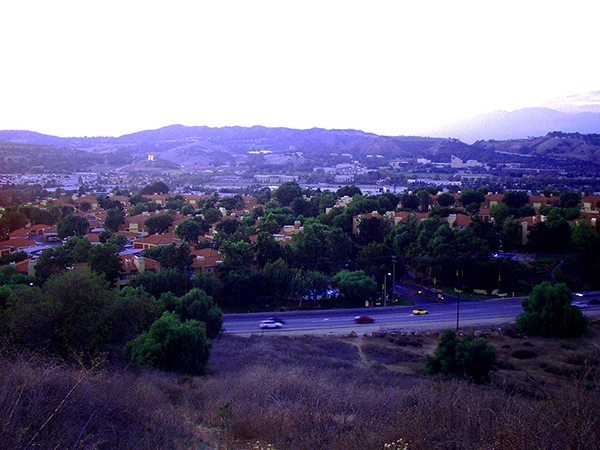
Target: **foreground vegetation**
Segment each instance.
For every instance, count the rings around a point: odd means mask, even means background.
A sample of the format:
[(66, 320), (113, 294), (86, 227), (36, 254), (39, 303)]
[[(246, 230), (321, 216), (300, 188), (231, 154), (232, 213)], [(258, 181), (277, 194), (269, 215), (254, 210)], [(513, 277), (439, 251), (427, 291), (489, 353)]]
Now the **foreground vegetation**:
[(587, 335), (579, 340), (519, 337), (511, 325), (484, 331), (483, 336), (495, 347), (497, 361), (488, 384), (478, 385), (452, 378), (425, 377), (418, 374), (426, 355), (432, 354), (439, 338), (439, 332), (414, 335), (378, 333), (372, 336), (316, 337), (221, 337), (214, 342), (206, 377), (181, 376), (106, 363), (99, 359), (86, 363), (58, 361), (37, 354), (18, 352), (4, 342), (0, 362), (0, 415), (2, 419), (1, 448), (61, 448), (308, 449), (383, 449), (385, 444), (402, 439), (413, 449), (498, 449), (517, 448), (540, 449), (587, 449), (600, 447), (600, 436), (596, 422), (600, 405), (599, 350), (600, 323), (591, 323)]

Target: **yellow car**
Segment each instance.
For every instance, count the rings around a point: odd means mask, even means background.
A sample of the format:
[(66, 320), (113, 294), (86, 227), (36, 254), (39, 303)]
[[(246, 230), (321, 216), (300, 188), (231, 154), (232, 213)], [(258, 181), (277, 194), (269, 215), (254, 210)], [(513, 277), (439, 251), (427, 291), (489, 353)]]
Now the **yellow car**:
[(428, 312), (427, 310), (419, 309), (415, 309), (411, 312), (415, 315), (420, 315), (427, 314)]

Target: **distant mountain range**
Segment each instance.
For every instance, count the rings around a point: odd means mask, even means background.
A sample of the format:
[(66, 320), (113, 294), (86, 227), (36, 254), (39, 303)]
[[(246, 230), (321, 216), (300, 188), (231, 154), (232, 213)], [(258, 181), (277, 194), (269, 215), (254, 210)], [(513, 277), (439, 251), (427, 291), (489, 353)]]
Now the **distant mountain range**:
[(431, 136), (452, 137), (467, 143), (471, 143), (481, 140), (497, 140), (520, 139), (545, 135), (549, 132), (556, 131), (571, 133), (579, 132), (583, 134), (600, 133), (600, 112), (585, 111), (581, 112), (564, 112), (548, 108), (538, 107), (540, 108), (526, 108), (510, 112), (504, 111), (497, 111), (487, 114), (479, 115), (469, 119), (428, 130), (427, 134)]
[[(355, 130), (328, 130), (317, 128), (302, 130), (286, 128), (248, 127), (214, 127), (173, 125), (154, 130), (147, 130), (118, 137), (76, 137), (64, 138), (27, 131), (0, 131), (0, 172), (52, 171), (60, 166), (72, 170), (106, 171), (118, 168), (128, 170), (175, 169), (188, 168), (192, 170), (218, 166), (246, 166), (251, 170), (271, 165), (276, 170), (291, 172), (310, 172), (315, 168), (358, 160), (370, 167), (386, 166), (390, 160), (425, 158), (435, 162), (449, 163), (452, 154), (464, 160), (474, 159), (484, 163), (495, 164), (511, 161), (526, 161), (534, 167), (564, 167), (567, 161), (571, 168), (586, 163), (600, 164), (600, 133), (600, 113), (584, 112), (569, 114), (545, 108), (533, 108), (510, 113), (494, 113), (472, 121), (470, 129), (465, 126), (464, 136), (456, 131), (447, 133), (451, 138), (393, 136), (382, 136)], [(474, 130), (488, 129), (485, 135), (494, 138), (487, 140), (475, 139)], [(60, 163), (61, 155), (69, 159), (68, 163)], [(148, 164), (148, 155), (153, 155), (155, 161)], [(468, 144), (457, 138), (476, 141)]]

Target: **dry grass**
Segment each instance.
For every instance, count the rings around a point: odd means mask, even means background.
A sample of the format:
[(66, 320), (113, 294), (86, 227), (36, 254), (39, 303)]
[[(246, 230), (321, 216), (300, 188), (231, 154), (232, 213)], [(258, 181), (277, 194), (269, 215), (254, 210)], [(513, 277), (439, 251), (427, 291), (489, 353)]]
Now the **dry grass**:
[(600, 408), (599, 358), (599, 324), (594, 324), (588, 337), (578, 340), (540, 340), (515, 336), (511, 329), (486, 330), (487, 338), (496, 348), (500, 359), (491, 384), (479, 386), (462, 381), (420, 377), (417, 372), (425, 355), (435, 348), (438, 333), (406, 336), (381, 333), (375, 336), (319, 337), (304, 336), (294, 337), (270, 336), (239, 337), (227, 336), (215, 341), (211, 355), (210, 374), (204, 378), (180, 377), (158, 373), (102, 370), (92, 373), (79, 366), (63, 365), (41, 358), (5, 357), (0, 364), (0, 415), (2, 422), (1, 448), (144, 448), (351, 450), (383, 449), (385, 444), (402, 439), (413, 449), (579, 449), (600, 448), (597, 413)]

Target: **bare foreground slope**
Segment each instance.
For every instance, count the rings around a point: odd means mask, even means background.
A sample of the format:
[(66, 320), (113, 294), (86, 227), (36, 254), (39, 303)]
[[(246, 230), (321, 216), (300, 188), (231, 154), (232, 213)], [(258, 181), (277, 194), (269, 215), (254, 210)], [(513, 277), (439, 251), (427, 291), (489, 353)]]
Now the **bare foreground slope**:
[(481, 329), (483, 336), (495, 346), (499, 358), (489, 385), (475, 385), (465, 381), (422, 377), (418, 372), (425, 355), (433, 351), (437, 343), (438, 331), (405, 334), (383, 332), (335, 337), (258, 335), (245, 337), (227, 335), (213, 342), (209, 376), (197, 378), (104, 365), (100, 359), (94, 364), (68, 364), (29, 354), (17, 354), (4, 344), (0, 364), (0, 415), (2, 419), (1, 448), (80, 448), (277, 449), (383, 449), (385, 445), (401, 439), (413, 449), (487, 449), (526, 448), (531, 449), (600, 448), (600, 436), (596, 422), (600, 399), (599, 365), (600, 357), (600, 324), (594, 320), (585, 339), (534, 339), (516, 335), (511, 324)]

